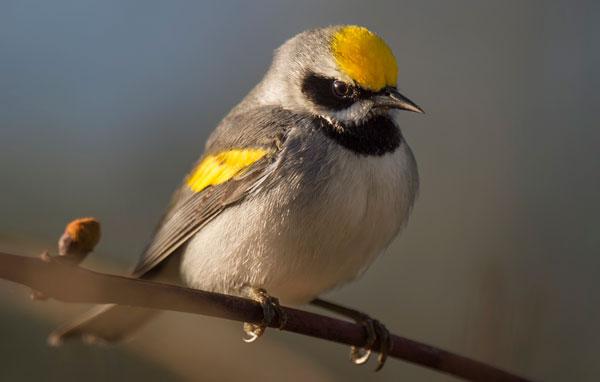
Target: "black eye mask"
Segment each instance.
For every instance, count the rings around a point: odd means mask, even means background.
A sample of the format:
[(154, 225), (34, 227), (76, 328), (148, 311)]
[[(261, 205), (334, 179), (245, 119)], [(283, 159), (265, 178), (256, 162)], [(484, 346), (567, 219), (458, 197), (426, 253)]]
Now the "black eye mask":
[(370, 97), (373, 93), (346, 83), (348, 87), (347, 95), (341, 96), (337, 94), (334, 88), (335, 79), (321, 76), (311, 72), (305, 76), (302, 85), (302, 92), (309, 100), (318, 105), (334, 111), (342, 110), (348, 108), (358, 100)]

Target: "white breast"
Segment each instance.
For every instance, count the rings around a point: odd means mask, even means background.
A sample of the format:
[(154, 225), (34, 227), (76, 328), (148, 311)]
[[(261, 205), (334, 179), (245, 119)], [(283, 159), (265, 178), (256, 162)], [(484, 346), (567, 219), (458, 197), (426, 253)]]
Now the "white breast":
[[(239, 294), (239, 288), (245, 284), (263, 288), (286, 303), (305, 303), (323, 292), (360, 275), (387, 246), (405, 223), (414, 200), (418, 182), (415, 162), (407, 145), (404, 141), (395, 152), (381, 156), (359, 156), (334, 144), (328, 148), (327, 158), (333, 158), (320, 173), (319, 183), (309, 185), (303, 177), (292, 175), (267, 192), (258, 192), (238, 205), (228, 208), (205, 227), (190, 241), (184, 253), (181, 267), (183, 278), (190, 287), (232, 294)], [(312, 167), (311, 158), (307, 155), (298, 165)]]

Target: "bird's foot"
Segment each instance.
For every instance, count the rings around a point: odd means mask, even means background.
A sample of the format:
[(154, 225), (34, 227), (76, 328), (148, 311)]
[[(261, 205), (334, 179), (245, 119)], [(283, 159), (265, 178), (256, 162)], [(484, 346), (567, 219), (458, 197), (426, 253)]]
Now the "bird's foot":
[(371, 356), (374, 346), (378, 343), (378, 349), (374, 349), (379, 351), (377, 366), (375, 371), (379, 371), (384, 366), (387, 356), (391, 349), (392, 344), (389, 332), (383, 324), (364, 313), (354, 309), (350, 308), (325, 300), (318, 298), (310, 302), (311, 304), (351, 319), (364, 327), (367, 335), (366, 343), (363, 347), (351, 346), (350, 359), (355, 364), (361, 365), (367, 362)]
[(360, 318), (356, 318), (356, 322), (364, 326), (367, 334), (367, 340), (365, 346), (361, 348), (352, 345), (350, 352), (350, 359), (354, 364), (361, 365), (368, 361), (372, 353), (372, 348), (379, 339), (379, 352), (377, 360), (377, 365), (375, 371), (381, 370), (386, 362), (387, 356), (391, 348), (390, 334), (385, 325), (367, 315), (364, 315)]
[(268, 294), (265, 289), (259, 288), (247, 287), (249, 297), (261, 304), (263, 311), (263, 320), (260, 324), (248, 323), (243, 323), (243, 329), (246, 336), (243, 340), (244, 342), (249, 343), (253, 342), (265, 333), (266, 328), (277, 322), (280, 329), (285, 325), (286, 319), (286, 315), (281, 309), (278, 299)]

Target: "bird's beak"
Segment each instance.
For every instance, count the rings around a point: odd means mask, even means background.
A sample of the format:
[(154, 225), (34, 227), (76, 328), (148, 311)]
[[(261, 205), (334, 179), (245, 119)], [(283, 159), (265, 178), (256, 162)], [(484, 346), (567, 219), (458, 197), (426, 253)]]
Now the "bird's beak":
[(390, 108), (410, 111), (420, 113), (424, 113), (423, 109), (422, 109), (412, 101), (398, 92), (398, 90), (394, 87), (386, 87), (375, 95), (373, 98), (375, 107)]

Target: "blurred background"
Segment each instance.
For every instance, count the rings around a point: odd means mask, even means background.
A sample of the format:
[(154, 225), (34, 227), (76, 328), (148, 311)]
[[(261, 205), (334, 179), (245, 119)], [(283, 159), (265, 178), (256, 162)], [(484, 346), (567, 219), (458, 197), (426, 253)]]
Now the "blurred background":
[[(422, 183), (420, 197), (406, 231), (359, 281), (328, 294), (329, 298), (365, 311), (384, 322), (393, 332), (451, 350), (541, 381), (595, 381), (600, 379), (600, 260), (599, 203), (600, 181), (600, 3), (592, 1), (266, 1), (22, 1), (0, 0), (0, 250), (35, 256), (44, 248), (53, 248), (65, 224), (74, 217), (93, 215), (103, 221), (103, 240), (85, 266), (124, 273), (135, 263), (176, 186), (203, 149), (205, 139), (222, 117), (258, 82), (270, 63), (273, 49), (303, 29), (339, 23), (361, 23), (383, 36), (395, 52), (400, 65), (399, 88), (428, 112), (424, 115), (401, 114), (401, 126), (418, 159)], [(86, 306), (29, 301), (27, 289), (0, 280), (0, 380), (201, 380), (396, 381), (449, 381), (453, 378), (392, 359), (380, 374), (349, 364), (346, 347), (271, 330), (254, 345), (243, 344), (240, 323), (166, 312), (127, 344), (97, 349), (71, 343), (58, 349), (47, 349), (44, 338), (55, 325), (84, 310)]]

